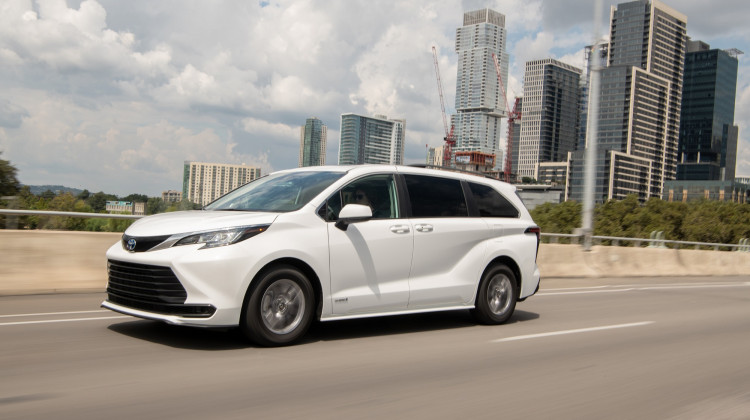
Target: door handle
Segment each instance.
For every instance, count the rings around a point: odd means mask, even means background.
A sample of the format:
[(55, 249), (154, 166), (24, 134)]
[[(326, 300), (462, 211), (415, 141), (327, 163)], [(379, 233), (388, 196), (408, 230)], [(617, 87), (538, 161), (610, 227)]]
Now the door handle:
[(419, 225), (415, 225), (415, 230), (419, 232), (432, 232), (433, 230), (433, 226), (428, 224), (417, 224)]
[(395, 225), (390, 227), (390, 231), (393, 233), (400, 234), (410, 233), (410, 229), (408, 225)]

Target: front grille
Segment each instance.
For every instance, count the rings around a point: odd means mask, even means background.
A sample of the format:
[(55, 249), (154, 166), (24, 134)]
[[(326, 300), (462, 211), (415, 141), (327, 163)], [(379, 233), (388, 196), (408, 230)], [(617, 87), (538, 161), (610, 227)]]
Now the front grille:
[[(160, 236), (144, 237), (137, 237), (124, 234), (123, 233), (121, 241), (123, 249), (133, 252), (145, 252), (160, 244), (166, 240), (171, 236), (169, 235)], [(135, 240), (135, 246), (133, 250), (128, 247), (128, 242), (132, 239)]]
[(109, 302), (132, 308), (160, 314), (173, 315), (189, 317), (209, 317), (216, 311), (212, 305), (184, 305), (188, 294), (169, 266), (167, 267), (108, 260), (108, 283), (107, 290)]

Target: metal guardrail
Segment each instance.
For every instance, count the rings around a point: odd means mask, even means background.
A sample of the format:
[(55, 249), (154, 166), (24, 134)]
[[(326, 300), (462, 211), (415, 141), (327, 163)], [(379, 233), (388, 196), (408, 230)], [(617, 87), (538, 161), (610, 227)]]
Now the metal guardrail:
[(47, 211), (33, 210), (22, 210), (0, 209), (0, 215), (23, 216), (25, 215), (30, 216), (61, 216), (66, 217), (89, 218), (125, 219), (138, 219), (144, 217), (139, 215), (119, 214), (94, 213), (80, 212)]
[[(724, 249), (743, 252), (750, 252), (750, 239), (744, 238), (740, 240), (739, 244), (727, 244), (684, 241), (665, 240), (662, 232), (652, 232), (651, 239), (603, 236), (591, 236), (594, 244), (601, 244), (608, 241), (612, 246), (626, 246), (620, 242), (631, 243), (633, 247), (640, 247), (645, 243), (647, 247), (656, 248), (669, 248), (678, 249), (692, 247), (696, 249), (705, 248), (712, 248), (717, 251)], [(38, 216), (55, 216), (89, 218), (132, 219), (138, 219), (144, 217), (139, 215), (116, 214), (73, 212), (26, 210), (20, 210), (0, 209), (0, 215), (19, 216), (27, 215)], [(560, 239), (565, 239), (572, 244), (582, 244), (584, 236), (576, 234), (545, 233), (541, 233), (542, 238), (549, 238), (548, 243), (559, 243)]]
[[(722, 248), (734, 251), (746, 252), (750, 252), (750, 239), (742, 238), (738, 244), (730, 244), (667, 240), (663, 239), (663, 234), (652, 234), (651, 239), (641, 238), (618, 237), (604, 236), (592, 236), (594, 243), (600, 245), (604, 242), (609, 241), (612, 246), (629, 246), (621, 244), (621, 242), (631, 243), (633, 247), (641, 247), (644, 243), (647, 247), (654, 248), (665, 248), (680, 249), (693, 247), (694, 249), (711, 248), (719, 252)], [(541, 233), (542, 238), (549, 238), (549, 243), (559, 243), (559, 239), (566, 238), (573, 244), (583, 243), (583, 235), (571, 234)]]

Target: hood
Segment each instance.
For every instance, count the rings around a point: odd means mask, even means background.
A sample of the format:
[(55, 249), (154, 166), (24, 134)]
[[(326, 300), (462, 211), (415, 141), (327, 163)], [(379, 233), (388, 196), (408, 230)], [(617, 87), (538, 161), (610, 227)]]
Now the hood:
[(278, 213), (243, 212), (231, 211), (187, 211), (164, 213), (141, 218), (125, 230), (125, 234), (138, 237), (170, 235), (184, 233), (217, 230), (242, 226), (265, 224), (270, 224), (278, 217)]

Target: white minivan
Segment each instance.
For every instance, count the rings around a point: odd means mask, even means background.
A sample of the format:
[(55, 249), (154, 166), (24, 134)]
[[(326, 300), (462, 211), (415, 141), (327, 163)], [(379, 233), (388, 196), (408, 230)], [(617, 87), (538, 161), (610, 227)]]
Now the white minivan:
[(108, 267), (107, 299), (101, 305), (117, 312), (179, 325), (210, 327), (239, 327), (249, 339), (262, 346), (290, 345), (304, 335), (313, 320), (328, 321), (366, 317), (470, 308), (479, 323), (498, 324), (509, 320), (517, 303), (538, 291), (540, 275), (536, 262), (540, 231), (510, 184), (477, 175), (407, 166), (365, 165), (361, 166), (325, 166), (279, 171), (248, 183), (199, 210), (160, 214), (139, 219), (126, 230), (121, 240), (107, 251)]

